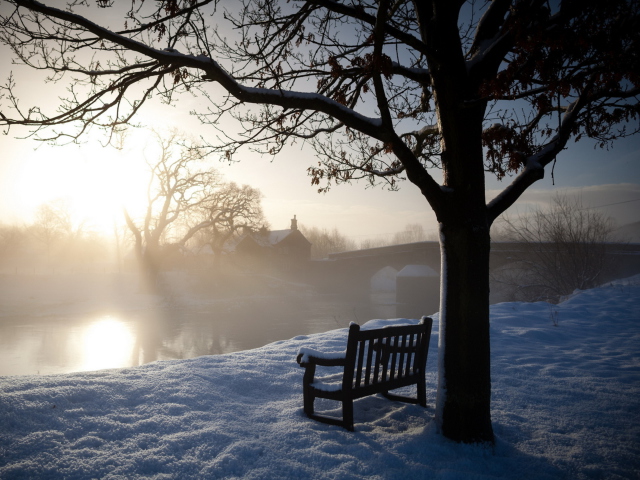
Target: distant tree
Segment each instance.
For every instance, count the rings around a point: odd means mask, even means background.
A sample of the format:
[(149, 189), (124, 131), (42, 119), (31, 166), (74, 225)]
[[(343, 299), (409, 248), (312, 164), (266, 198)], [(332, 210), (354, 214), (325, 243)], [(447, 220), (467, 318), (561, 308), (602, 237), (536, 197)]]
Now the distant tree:
[(403, 231), (396, 233), (393, 238), (393, 244), (403, 244), (419, 242), (427, 240), (427, 236), (422, 225), (418, 224), (407, 224)]
[(424, 230), (423, 226), (419, 224), (407, 224), (403, 230), (395, 233), (390, 238), (389, 235), (366, 239), (360, 242), (360, 249), (364, 249), (377, 248), (391, 245), (395, 245), (411, 243), (429, 240), (429, 237)]
[(58, 262), (63, 266), (73, 268), (77, 268), (95, 263), (99, 263), (104, 264), (110, 258), (108, 252), (109, 248), (107, 239), (98, 232), (83, 229), (74, 235), (67, 238), (57, 255)]
[[(199, 119), (219, 129), (221, 138), (212, 148), (230, 159), (238, 148), (247, 145), (274, 155), (290, 142), (309, 140), (318, 155), (308, 172), (323, 192), (332, 184), (359, 179), (396, 188), (407, 179), (421, 192), (439, 222), (444, 287), (440, 315), (440, 357), (436, 421), (445, 437), (464, 442), (492, 441), (489, 318), (490, 225), (535, 182), (543, 178), (545, 169), (572, 140), (588, 136), (601, 146), (637, 131), (640, 87), (640, 8), (635, 0), (495, 0), (488, 2), (453, 0), (372, 1), (366, 0), (248, 0), (219, 7), (218, 1), (164, 0), (134, 3), (122, 11), (123, 30), (100, 27), (104, 19), (87, 8), (88, 2), (70, 2), (65, 11), (33, 0), (6, 0), (4, 13), (0, 13), (0, 40), (12, 49), (14, 59), (36, 69), (47, 69), (54, 81), (68, 80), (69, 92), (53, 115), (36, 108), (23, 108), (16, 96), (13, 76), (5, 87), (1, 126), (28, 125), (50, 139), (76, 138), (94, 124), (115, 131), (126, 125), (150, 98), (159, 97), (171, 103), (184, 90), (210, 101), (197, 104)], [(485, 174), (487, 170), (499, 178), (515, 175), (510, 184), (490, 202), (485, 201)], [(231, 139), (227, 113), (242, 121), (239, 135)], [(78, 130), (64, 129), (46, 133), (40, 129), (67, 123), (77, 124)], [(442, 186), (436, 181), (429, 168), (442, 168)], [(99, 7), (110, 7), (121, 2), (98, 1)], [(262, 105), (258, 113), (249, 104)]]
[(40, 205), (37, 209), (34, 221), (30, 228), (31, 235), (35, 238), (44, 246), (46, 253), (47, 261), (51, 261), (52, 253), (53, 248), (71, 237), (79, 234), (81, 230), (75, 231), (72, 222), (70, 208), (68, 202), (63, 199), (59, 199)]
[(377, 248), (386, 246), (391, 245), (391, 241), (383, 236), (384, 237), (373, 238), (369, 238), (365, 239), (360, 242), (359, 249), (366, 249)]
[(164, 255), (173, 254), (200, 230), (211, 225), (210, 221), (202, 218), (202, 212), (208, 209), (218, 188), (222, 185), (221, 175), (213, 168), (203, 168), (199, 163), (204, 159), (201, 151), (189, 142), (175, 130), (165, 137), (155, 133), (160, 154), (156, 160), (146, 160), (149, 167), (149, 179), (146, 188), (147, 193), (145, 213), (138, 219), (134, 219), (125, 208), (124, 213), (125, 221), (135, 240), (135, 252), (141, 266), (151, 282), (155, 282)]
[(28, 234), (25, 228), (15, 225), (8, 225), (0, 224), (0, 261), (4, 264), (21, 259), (24, 253), (25, 246), (28, 245)]
[[(82, 264), (87, 264), (99, 260), (105, 260), (106, 240), (99, 234), (88, 229), (84, 220), (79, 222), (73, 218), (73, 208), (66, 198), (60, 198), (40, 205), (37, 209), (33, 223), (26, 226), (25, 231), (45, 252), (47, 266), (54, 267), (72, 268)], [(33, 258), (28, 262), (34, 264)]]
[(227, 241), (235, 236), (250, 232), (256, 232), (262, 227), (267, 227), (261, 204), (262, 195), (259, 190), (247, 185), (241, 186), (231, 182), (219, 186), (212, 194), (211, 200), (204, 205), (200, 212), (200, 216), (203, 222), (208, 224), (199, 232), (199, 244), (209, 244), (213, 252), (215, 263), (219, 268), (224, 245)]
[(327, 258), (330, 253), (349, 251), (357, 248), (356, 242), (339, 232), (335, 226), (332, 230), (322, 229), (315, 227), (307, 227), (301, 224), (299, 228), (302, 233), (311, 243), (311, 257), (315, 259), (320, 259)]
[(601, 284), (610, 261), (607, 256), (607, 243), (612, 241), (615, 225), (612, 219), (601, 212), (585, 208), (579, 198), (570, 198), (564, 195), (556, 195), (549, 208), (536, 210), (527, 214), (523, 214), (515, 218), (505, 217), (503, 223), (502, 238), (523, 244), (522, 250), (511, 254), (513, 262), (495, 276), (495, 280), (513, 286), (515, 299), (526, 301), (551, 300), (555, 301), (577, 289), (583, 290), (595, 287)]
[(219, 254), (225, 241), (242, 228), (255, 229), (264, 222), (261, 206), (261, 195), (258, 190), (248, 186), (239, 186), (234, 183), (225, 183), (215, 168), (203, 168), (202, 161), (204, 157), (200, 148), (175, 131), (164, 137), (155, 133), (160, 151), (157, 159), (148, 161), (150, 175), (147, 187), (147, 205), (141, 218), (135, 219), (125, 210), (125, 221), (134, 238), (135, 251), (142, 267), (152, 283), (156, 281), (161, 263), (168, 261), (169, 256), (180, 255), (180, 251), (197, 234)]

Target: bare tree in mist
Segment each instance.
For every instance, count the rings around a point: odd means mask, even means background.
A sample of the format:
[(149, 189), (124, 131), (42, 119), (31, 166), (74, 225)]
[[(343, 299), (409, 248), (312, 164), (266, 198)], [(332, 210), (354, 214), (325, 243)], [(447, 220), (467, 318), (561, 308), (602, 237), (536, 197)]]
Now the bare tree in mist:
[(34, 221), (30, 228), (30, 232), (33, 237), (45, 247), (47, 261), (51, 261), (52, 252), (53, 248), (70, 238), (81, 234), (81, 226), (75, 232), (72, 222), (70, 208), (67, 202), (62, 199), (58, 199), (41, 205), (37, 208)]
[(41, 204), (36, 210), (32, 224), (10, 225), (0, 225), (0, 264), (13, 268), (17, 271), (24, 269), (36, 269), (46, 272), (50, 272), (76, 269), (105, 259), (108, 248), (106, 239), (86, 227), (85, 221), (74, 221), (70, 204), (66, 199), (58, 199)]
[(204, 204), (200, 210), (200, 215), (205, 226), (199, 231), (197, 240), (199, 244), (210, 246), (214, 254), (215, 264), (219, 269), (225, 243), (235, 236), (250, 232), (255, 232), (264, 227), (268, 227), (261, 205), (262, 194), (259, 190), (248, 185), (240, 185), (233, 182), (219, 185), (214, 191), (209, 201)]
[(200, 150), (174, 131), (165, 137), (155, 133), (160, 152), (158, 158), (154, 160), (148, 159), (149, 179), (146, 188), (146, 208), (140, 219), (134, 219), (125, 208), (124, 213), (126, 223), (135, 240), (135, 252), (140, 265), (152, 284), (156, 281), (161, 262), (172, 254), (179, 254), (179, 249), (200, 230), (210, 225), (209, 220), (203, 220), (201, 213), (210, 205), (217, 189), (222, 183), (220, 174), (214, 168), (202, 168), (201, 162), (204, 158)]
[(0, 264), (6, 266), (8, 265), (14, 267), (16, 261), (22, 258), (28, 245), (29, 240), (29, 236), (26, 228), (15, 225), (4, 225), (0, 225)]
[(344, 235), (335, 227), (331, 230), (323, 229), (316, 227), (308, 227), (303, 225), (299, 225), (299, 229), (311, 244), (311, 257), (314, 259), (320, 259), (327, 258), (330, 253), (343, 252), (357, 249), (357, 243)]
[[(11, 49), (13, 59), (32, 68), (47, 71), (53, 81), (65, 83), (68, 91), (52, 112), (21, 104), (13, 75), (2, 87), (1, 126), (30, 126), (42, 139), (75, 140), (93, 126), (115, 132), (131, 121), (152, 97), (175, 103), (180, 93), (198, 96), (200, 101), (180, 103), (214, 130), (209, 147), (228, 160), (243, 146), (274, 156), (294, 142), (309, 142), (316, 153), (308, 170), (313, 184), (324, 192), (337, 183), (359, 180), (396, 189), (405, 181), (417, 188), (439, 221), (443, 276), (436, 425), (445, 437), (462, 442), (494, 442), (491, 415), (489, 291), (490, 227), (545, 171), (573, 139), (589, 138), (600, 147), (638, 131), (640, 84), (640, 8), (637, 1), (619, 0), (498, 0), (490, 1), (248, 0), (240, 2), (169, 0), (130, 3), (98, 1), (97, 7), (113, 8), (108, 16), (83, 1), (68, 2), (62, 9), (33, 0), (5, 0), (0, 15), (0, 41)], [(486, 202), (485, 172), (511, 181), (497, 197)], [(437, 182), (433, 169), (442, 169), (442, 183)], [(112, 17), (120, 12), (121, 23)]]
[(242, 228), (256, 229), (265, 223), (261, 206), (261, 192), (249, 186), (239, 186), (234, 183), (225, 183), (217, 170), (211, 167), (205, 168), (203, 164), (204, 156), (202, 149), (174, 130), (166, 136), (155, 133), (160, 150), (157, 160), (148, 160), (149, 170), (149, 180), (146, 187), (147, 197), (145, 212), (140, 218), (134, 219), (127, 210), (124, 211), (125, 221), (134, 239), (136, 255), (152, 286), (163, 263), (179, 260), (187, 243), (197, 235), (200, 243), (208, 243), (219, 258), (225, 241)]
[(419, 224), (407, 224), (403, 231), (394, 234), (393, 241), (394, 244), (403, 244), (419, 242), (429, 240), (423, 226)]
[(363, 250), (368, 249), (382, 247), (391, 245), (391, 241), (383, 237), (378, 238), (367, 238), (361, 241), (358, 248)]
[(600, 285), (611, 262), (607, 256), (607, 243), (612, 241), (615, 228), (613, 220), (601, 212), (585, 208), (578, 197), (570, 198), (564, 195), (555, 195), (550, 207), (523, 214), (515, 218), (505, 217), (502, 222), (502, 229), (496, 234), (505, 240), (521, 243), (524, 247), (519, 251), (511, 255), (514, 262), (499, 270), (492, 276), (495, 281), (506, 284), (513, 288), (514, 299), (525, 301), (551, 300), (555, 301), (577, 289), (585, 290)]
[(402, 231), (394, 233), (391, 239), (382, 238), (372, 239), (366, 239), (360, 242), (360, 249), (364, 249), (411, 243), (432, 240), (436, 240), (436, 238), (427, 234), (422, 225), (415, 223), (413, 224), (407, 224)]

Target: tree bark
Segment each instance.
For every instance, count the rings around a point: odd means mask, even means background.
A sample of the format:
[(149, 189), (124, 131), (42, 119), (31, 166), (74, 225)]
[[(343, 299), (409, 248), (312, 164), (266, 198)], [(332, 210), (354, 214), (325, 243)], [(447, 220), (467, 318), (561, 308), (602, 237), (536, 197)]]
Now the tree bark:
[(158, 291), (160, 270), (159, 265), (160, 260), (159, 249), (155, 247), (147, 245), (146, 247), (139, 257), (139, 265), (142, 283), (141, 286), (141, 291), (152, 293), (156, 293)]
[(468, 443), (481, 442), (493, 442), (494, 438), (491, 422), (490, 405), (491, 396), (489, 320), (489, 266), (490, 238), (488, 225), (480, 219), (472, 221), (446, 221), (441, 224), (441, 249), (442, 255), (441, 270), (441, 297), (439, 355), (439, 378), (437, 408), (437, 420), (443, 435), (454, 440)]
[(490, 220), (486, 206), (481, 138), (480, 112), (469, 113), (462, 119), (458, 119), (461, 132), (467, 132), (466, 138), (454, 136), (455, 144), (443, 153), (447, 202), (438, 216), (440, 222), (441, 268), (441, 291), (439, 365), (439, 377), (436, 419), (444, 436), (453, 440), (468, 443), (494, 441), (491, 419), (491, 402), (489, 315), (489, 288)]

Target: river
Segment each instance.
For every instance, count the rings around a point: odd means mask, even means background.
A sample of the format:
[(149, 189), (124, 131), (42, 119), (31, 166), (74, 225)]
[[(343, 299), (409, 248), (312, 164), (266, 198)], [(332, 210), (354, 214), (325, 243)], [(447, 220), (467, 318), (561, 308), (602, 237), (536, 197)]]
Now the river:
[[(124, 308), (92, 297), (87, 300), (80, 292), (68, 298), (61, 292), (54, 292), (57, 285), (52, 279), (46, 284), (39, 284), (56, 302), (39, 299), (37, 287), (25, 293), (21, 303), (20, 295), (25, 289), (16, 283), (5, 283), (4, 296), (11, 297), (11, 287), (17, 288), (13, 298), (5, 298), (4, 309), (0, 318), (0, 375), (52, 374), (136, 366), (158, 360), (180, 359), (227, 353), (259, 347), (275, 341), (346, 327), (352, 321), (363, 323), (373, 318), (392, 318), (396, 317), (395, 292), (355, 296), (304, 291), (285, 294), (225, 298), (204, 302), (193, 302), (181, 300)], [(76, 290), (81, 290), (81, 284), (76, 281)]]

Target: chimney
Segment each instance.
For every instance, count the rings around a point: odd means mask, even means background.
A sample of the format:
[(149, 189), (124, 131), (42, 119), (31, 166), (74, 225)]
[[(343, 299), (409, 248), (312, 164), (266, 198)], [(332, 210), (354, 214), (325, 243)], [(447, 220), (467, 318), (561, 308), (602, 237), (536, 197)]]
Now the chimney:
[(291, 221), (291, 230), (296, 231), (297, 229), (297, 222), (296, 215), (294, 215), (293, 219)]

